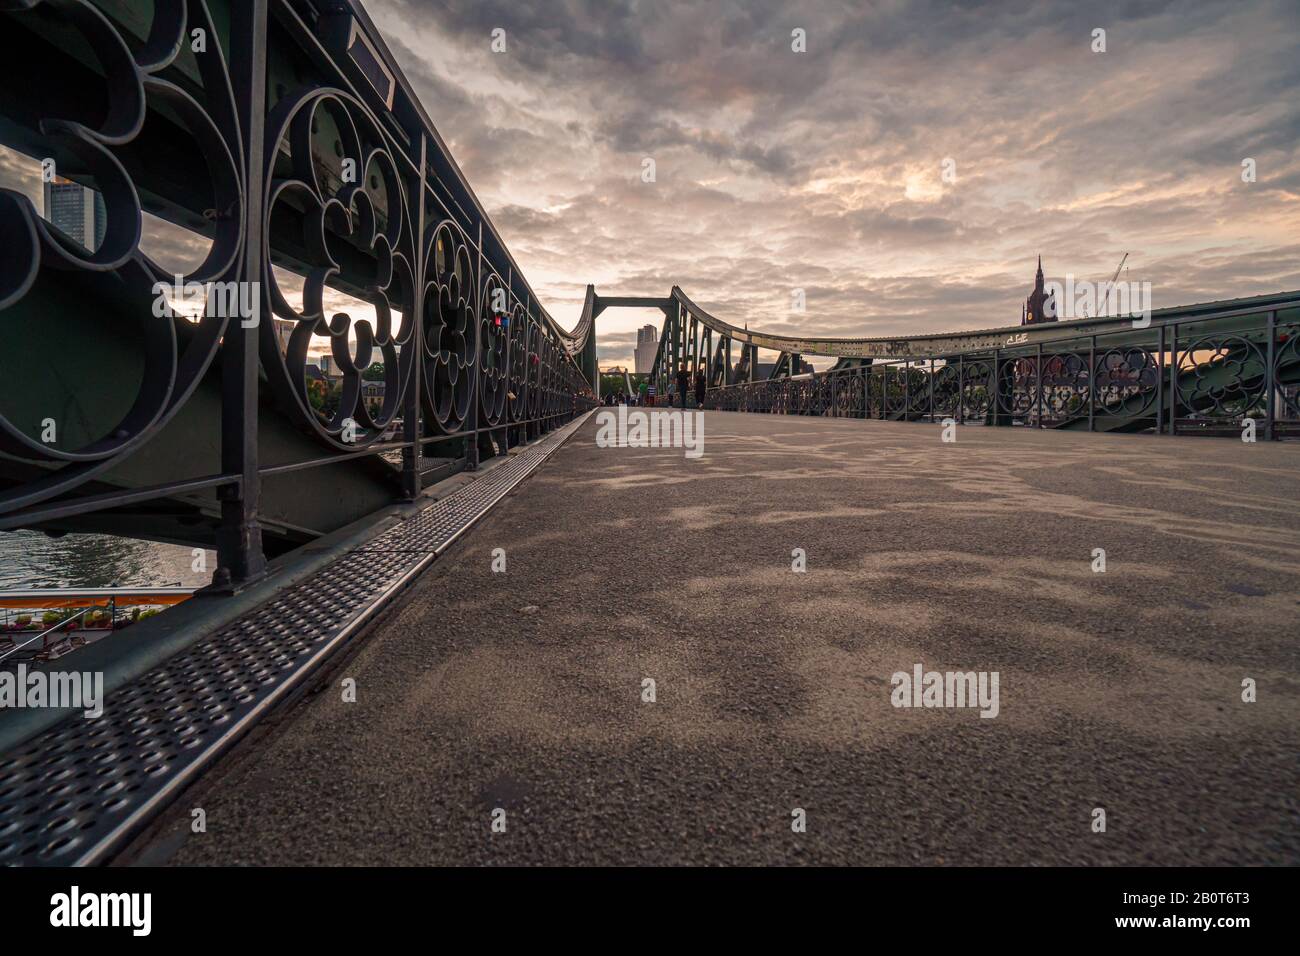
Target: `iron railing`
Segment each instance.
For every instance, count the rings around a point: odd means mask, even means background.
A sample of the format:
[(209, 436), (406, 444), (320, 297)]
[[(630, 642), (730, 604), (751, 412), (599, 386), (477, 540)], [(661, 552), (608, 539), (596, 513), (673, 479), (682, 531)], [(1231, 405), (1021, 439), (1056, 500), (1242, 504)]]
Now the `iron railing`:
[[(0, 529), (82, 530), (95, 520), (116, 520), (115, 531), (214, 543), (219, 555), (215, 583), (235, 585), (259, 576), (265, 564), (263, 530), (274, 528), (280, 551), (333, 529), (295, 524), (296, 501), (329, 495), (344, 465), (382, 502), (385, 473), (394, 499), (412, 499), (430, 478), (541, 435), (593, 404), (589, 377), (572, 356), (590, 356), (590, 317), (567, 334), (545, 313), (361, 5), (351, 0), (324, 5), (300, 0), (65, 0), (0, 2), (0, 143), (27, 156), (58, 184), (77, 183), (102, 197), (102, 241), (81, 243), (39, 213), (25, 193), (0, 189), (0, 353), (11, 357), (0, 387)], [(141, 250), (142, 211), (184, 227), (209, 246), (201, 264), (176, 279)], [(337, 399), (322, 404), (308, 373), (309, 353), (324, 350), (340, 371)], [(161, 291), (175, 282), (202, 287), (206, 309), (195, 322), (173, 313)], [(328, 310), (327, 289), (341, 292), (374, 308), (373, 321)], [(337, 525), (355, 519), (357, 505), (336, 489)], [(281, 285), (285, 270), (302, 277), (302, 294)], [(370, 383), (361, 374), (381, 364), (383, 374)]]
[(1071, 337), (1063, 326), (1060, 337), (1027, 346), (959, 353), (918, 360), (893, 360), (708, 389), (705, 407), (720, 410), (843, 417), (1100, 430), (1145, 431), (1168, 434), (1239, 434), (1249, 418), (1262, 438), (1300, 437), (1300, 300), (1262, 311), (1245, 309), (1201, 314), (1152, 326)]

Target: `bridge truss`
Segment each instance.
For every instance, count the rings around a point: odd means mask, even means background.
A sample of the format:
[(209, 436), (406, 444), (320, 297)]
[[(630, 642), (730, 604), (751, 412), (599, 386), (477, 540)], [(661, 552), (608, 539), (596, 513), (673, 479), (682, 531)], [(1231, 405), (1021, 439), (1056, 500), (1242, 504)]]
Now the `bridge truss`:
[[(1254, 421), (1260, 438), (1300, 437), (1300, 292), (1158, 310), (1147, 321), (1124, 316), (964, 332), (885, 338), (790, 337), (740, 328), (710, 315), (675, 286), (665, 300), (596, 298), (596, 308), (632, 304), (662, 308), (665, 319), (651, 376), (661, 396), (676, 388), (676, 371), (685, 371), (691, 384), (702, 373), (708, 385), (706, 407), (727, 410), (908, 420), (1167, 433), (1240, 433), (1246, 418)], [(836, 358), (836, 365), (823, 372), (798, 374), (805, 354)], [(758, 348), (774, 349), (779, 356), (766, 378), (757, 377)]]

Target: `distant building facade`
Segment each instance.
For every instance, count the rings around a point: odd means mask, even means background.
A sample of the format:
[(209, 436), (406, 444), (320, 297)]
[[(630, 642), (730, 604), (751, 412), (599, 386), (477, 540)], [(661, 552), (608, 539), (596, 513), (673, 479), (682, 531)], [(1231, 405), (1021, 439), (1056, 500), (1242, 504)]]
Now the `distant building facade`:
[(386, 383), (382, 380), (374, 380), (372, 381), (364, 381), (361, 386), (363, 402), (372, 416), (381, 415), (386, 392)]
[(291, 336), (297, 323), (291, 320), (284, 319), (277, 317), (273, 317), (274, 326), (281, 353), (284, 354), (288, 351)]
[(334, 380), (341, 379), (343, 375), (342, 371), (331, 354), (321, 354), (316, 357), (316, 365), (326, 380)]
[(658, 347), (659, 333), (655, 326), (650, 323), (637, 330), (637, 343), (634, 349), (634, 371), (639, 374), (647, 374), (652, 371), (655, 355)]
[(97, 249), (102, 242), (106, 231), (106, 208), (102, 195), (75, 182), (57, 176), (52, 180), (43, 184), (44, 218), (64, 233), (91, 251)]

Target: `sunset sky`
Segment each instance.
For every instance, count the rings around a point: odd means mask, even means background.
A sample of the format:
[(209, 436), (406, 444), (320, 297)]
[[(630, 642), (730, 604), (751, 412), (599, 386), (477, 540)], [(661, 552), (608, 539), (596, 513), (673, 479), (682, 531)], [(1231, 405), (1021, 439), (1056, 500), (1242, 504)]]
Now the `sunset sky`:
[[(628, 0), (370, 0), (365, 5), (536, 292), (562, 326), (575, 323), (588, 281), (608, 295), (665, 295), (674, 283), (718, 317), (772, 332), (866, 336), (1016, 324), (1040, 253), (1048, 278), (1107, 280), (1126, 251), (1129, 281), (1150, 281), (1155, 308), (1300, 288), (1300, 4), (1294, 2), (973, 3), (731, 0), (694, 4)], [(602, 363), (630, 364), (636, 328), (660, 313), (617, 310), (602, 315), (597, 333)], [(35, 164), (0, 151), (0, 184), (23, 189), (40, 205)], [(157, 222), (145, 223), (151, 253), (175, 241)], [(794, 289), (805, 290), (807, 312), (789, 311)], [(1242, 161), (1254, 159), (1257, 182), (1242, 182)], [(806, 53), (791, 50), (795, 29), (806, 32)], [(645, 159), (655, 160), (655, 182), (641, 181)], [(505, 52), (490, 49), (497, 28), (505, 30)], [(1092, 52), (1097, 28), (1105, 30), (1106, 52)], [(943, 181), (944, 160), (951, 160), (956, 182)]]
[[(1048, 277), (1107, 280), (1127, 250), (1129, 279), (1151, 281), (1156, 307), (1300, 288), (1300, 5), (1295, 2), (1150, 3), (786, 2), (726, 0), (695, 4), (617, 0), (584, 3), (499, 0), (369, 0), (368, 10), (539, 295), (562, 325), (575, 322), (587, 281), (606, 294), (665, 295), (674, 282), (720, 318), (778, 332), (872, 335), (1016, 324), (1041, 252)], [(602, 361), (630, 362), (635, 327), (659, 314), (616, 311), (602, 316), (598, 336)], [(805, 289), (807, 313), (788, 311), (794, 288)], [(1257, 182), (1241, 182), (1244, 158), (1256, 160)], [(494, 28), (506, 30), (506, 53), (490, 50)], [(656, 160), (656, 183), (640, 180), (645, 157)], [(1094, 28), (1106, 30), (1106, 53), (1092, 53)], [(956, 183), (941, 181), (943, 159), (955, 160)], [(806, 53), (791, 50), (795, 28), (806, 31)]]

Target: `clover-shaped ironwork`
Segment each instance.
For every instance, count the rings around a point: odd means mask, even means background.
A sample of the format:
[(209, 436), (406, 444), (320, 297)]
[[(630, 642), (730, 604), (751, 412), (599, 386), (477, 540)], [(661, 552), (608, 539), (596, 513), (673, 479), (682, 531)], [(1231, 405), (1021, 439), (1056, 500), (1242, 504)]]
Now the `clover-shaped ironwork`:
[(1177, 391), (1182, 403), (1195, 414), (1203, 417), (1236, 419), (1249, 414), (1265, 400), (1265, 358), (1256, 344), (1238, 335), (1203, 337), (1180, 350), (1178, 362)]
[[(134, 394), (113, 421), (89, 434), (66, 427), (55, 441), (41, 441), (42, 418), (13, 419), (0, 404), (0, 452), (38, 465), (46, 473), (0, 495), (0, 512), (20, 509), (68, 492), (119, 464), (160, 431), (191, 395), (212, 362), (231, 317), (208, 308), (196, 324), (178, 334), (184, 320), (173, 315), (161, 289), (179, 281), (140, 250), (143, 205), (129, 169), (143, 165), (140, 145), (163, 116), (169, 124), (166, 135), (202, 158), (205, 168), (188, 171), (208, 188), (215, 208), (223, 211), (205, 227), (212, 243), (200, 266), (178, 278), (183, 285), (239, 281), (245, 214), (241, 137), (227, 65), (219, 43), (192, 54), (183, 77), (177, 63), (191, 29), (218, 35), (204, 0), (161, 0), (153, 5), (145, 42), (126, 36), (91, 3), (80, 0), (2, 0), (0, 11), (16, 15), (4, 29), (57, 25), (78, 35), (94, 54), (103, 77), (103, 111), (91, 97), (78, 115), (36, 116), (20, 121), (16, 141), (61, 176), (98, 191), (105, 206), (105, 231), (96, 249), (84, 248), (42, 218), (22, 193), (0, 189), (0, 309), (17, 322), (41, 322), (44, 334), (75, 334), (86, 313), (117, 324), (122, 338), (140, 357)], [(63, 306), (52, 312), (31, 303), (58, 296)], [(56, 82), (56, 77), (24, 76), (32, 86)], [(84, 408), (96, 404), (94, 395), (75, 398)]]
[(512, 312), (509, 292), (498, 275), (492, 273), (484, 281), (481, 299), (483, 306), (479, 329), (479, 386), (481, 423), (494, 426), (500, 423), (506, 411), (508, 384), (507, 354), (511, 331)]
[(424, 276), (424, 399), (426, 411), (439, 431), (449, 434), (459, 431), (468, 420), (473, 393), (473, 377), (477, 368), (477, 320), (478, 310), (474, 264), (469, 244), (461, 229), (452, 220), (445, 220), (430, 231), (425, 251)]
[[(380, 439), (397, 414), (411, 375), (413, 357), (405, 346), (412, 338), (416, 305), (406, 191), (383, 130), (363, 104), (346, 91), (330, 88), (297, 90), (282, 97), (267, 119), (266, 231), (270, 239), (264, 250), (264, 273), (273, 315), (293, 323), (283, 350), (274, 322), (261, 326), (263, 362), (272, 391), (293, 419), (335, 448), (361, 448)], [(337, 402), (330, 411), (317, 411), (311, 400), (306, 369), (313, 348), (326, 348), (341, 377)], [(271, 265), (273, 253), (288, 257), (306, 267), (301, 310), (290, 304)], [(326, 313), (326, 289), (345, 290), (374, 308), (375, 320), (358, 319), (345, 312)], [(383, 363), (383, 402), (374, 413), (363, 397), (362, 374), (377, 358)], [(394, 304), (401, 310), (401, 323), (394, 329)]]
[(1135, 416), (1146, 412), (1154, 405), (1156, 385), (1161, 369), (1150, 351), (1139, 347), (1115, 347), (1096, 355), (1094, 370), (1094, 398), (1096, 414)]

